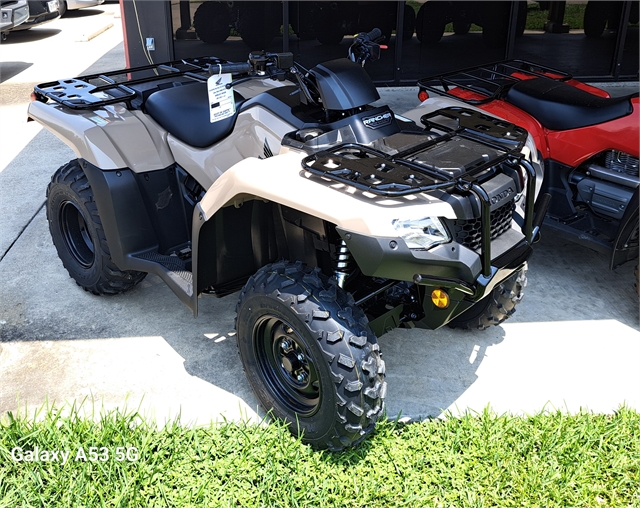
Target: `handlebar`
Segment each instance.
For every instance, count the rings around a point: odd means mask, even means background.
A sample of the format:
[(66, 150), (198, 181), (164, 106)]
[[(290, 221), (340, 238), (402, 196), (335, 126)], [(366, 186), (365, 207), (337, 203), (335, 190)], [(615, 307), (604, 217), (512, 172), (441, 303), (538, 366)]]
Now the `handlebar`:
[(382, 37), (382, 33), (380, 29), (376, 28), (375, 28), (369, 32), (363, 33), (358, 34), (356, 38), (361, 40), (361, 41), (365, 43), (368, 42), (373, 42)]
[(222, 74), (230, 73), (228, 74), (242, 74), (250, 72), (252, 70), (252, 66), (248, 61), (243, 63), (233, 63), (213, 64), (210, 69), (213, 75), (215, 74), (217, 69)]
[(360, 33), (356, 35), (352, 44), (349, 49), (348, 55), (350, 60), (363, 66), (368, 61), (374, 61), (380, 59), (380, 51), (381, 47), (377, 40), (381, 39), (383, 35), (380, 29), (375, 28), (369, 32)]

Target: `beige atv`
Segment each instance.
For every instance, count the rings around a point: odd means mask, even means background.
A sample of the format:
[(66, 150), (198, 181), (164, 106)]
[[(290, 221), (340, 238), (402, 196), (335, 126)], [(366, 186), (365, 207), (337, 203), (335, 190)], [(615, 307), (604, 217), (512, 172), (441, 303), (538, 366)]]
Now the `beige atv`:
[(510, 317), (522, 297), (527, 262), (545, 206), (534, 212), (534, 199), (542, 177), (532, 142), (524, 129), (453, 103), (434, 111), (423, 105), (401, 117), (385, 106), (370, 106), (380, 97), (361, 64), (377, 56), (376, 31), (358, 36), (348, 59), (332, 60), (308, 70), (295, 63), (291, 54), (252, 53), (246, 63), (231, 63), (209, 57), (52, 82), (37, 86), (28, 114), (68, 144), (78, 157), (56, 171), (47, 192), (47, 215), (53, 240), (64, 266), (79, 285), (97, 296), (125, 292), (150, 272), (161, 277), (196, 316), (202, 293), (221, 296), (240, 291), (237, 307), (237, 338), (242, 362), (251, 386), (265, 409), (289, 423), (292, 431), (314, 446), (338, 450), (364, 440), (383, 413), (386, 382), (376, 337), (397, 326), (484, 328)]

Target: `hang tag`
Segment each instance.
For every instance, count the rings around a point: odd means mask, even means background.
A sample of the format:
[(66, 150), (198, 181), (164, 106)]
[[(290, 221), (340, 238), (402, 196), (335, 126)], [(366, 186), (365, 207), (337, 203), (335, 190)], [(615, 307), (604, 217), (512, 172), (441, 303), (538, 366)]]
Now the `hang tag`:
[(232, 74), (218, 74), (210, 77), (207, 82), (208, 86), (208, 95), (210, 107), (210, 123), (219, 121), (234, 115), (235, 113), (235, 104), (233, 88), (226, 88), (227, 84), (231, 83), (232, 79)]

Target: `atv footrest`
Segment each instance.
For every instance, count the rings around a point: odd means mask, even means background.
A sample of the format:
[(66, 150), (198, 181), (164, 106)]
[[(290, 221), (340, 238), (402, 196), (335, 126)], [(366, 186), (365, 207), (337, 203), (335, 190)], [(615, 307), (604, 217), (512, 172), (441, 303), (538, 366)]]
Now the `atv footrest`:
[(157, 265), (160, 269), (160, 274), (157, 270), (153, 272), (160, 276), (170, 285), (176, 285), (190, 298), (193, 294), (193, 277), (192, 272), (187, 269), (183, 260), (175, 256), (166, 256), (152, 251), (148, 251), (134, 256), (138, 259), (151, 262)]

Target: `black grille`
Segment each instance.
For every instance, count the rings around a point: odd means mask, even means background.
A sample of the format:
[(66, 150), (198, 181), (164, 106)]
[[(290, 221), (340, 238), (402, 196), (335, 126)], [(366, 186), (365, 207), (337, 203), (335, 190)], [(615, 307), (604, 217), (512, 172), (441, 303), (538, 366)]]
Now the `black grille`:
[[(451, 221), (452, 230), (455, 241), (475, 251), (479, 250), (481, 245), (481, 218), (474, 219), (460, 219)], [(498, 237), (510, 228), (511, 221), (515, 207), (514, 200), (492, 211), (491, 214), (491, 238), (492, 240)]]

